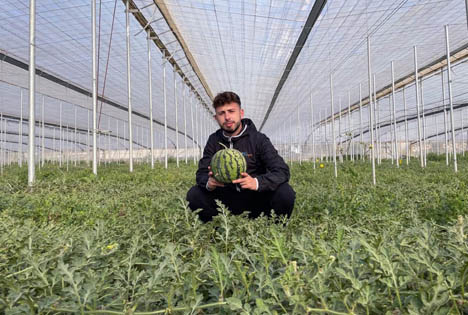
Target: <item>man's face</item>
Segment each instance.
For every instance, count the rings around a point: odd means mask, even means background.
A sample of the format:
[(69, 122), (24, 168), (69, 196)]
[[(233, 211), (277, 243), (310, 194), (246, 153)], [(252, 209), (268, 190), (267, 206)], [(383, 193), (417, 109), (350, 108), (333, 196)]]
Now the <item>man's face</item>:
[(241, 120), (244, 116), (244, 110), (240, 108), (239, 104), (235, 103), (236, 102), (232, 102), (223, 105), (216, 108), (216, 112), (214, 116), (220, 127), (229, 134), (233, 134), (235, 132), (239, 132), (239, 127), (241, 124)]

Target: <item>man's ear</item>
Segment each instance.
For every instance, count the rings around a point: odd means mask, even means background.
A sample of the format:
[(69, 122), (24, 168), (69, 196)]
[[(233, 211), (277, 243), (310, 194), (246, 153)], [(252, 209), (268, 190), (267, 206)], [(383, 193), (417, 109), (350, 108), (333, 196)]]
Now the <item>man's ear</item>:
[(241, 118), (244, 118), (244, 109), (242, 109), (240, 110)]

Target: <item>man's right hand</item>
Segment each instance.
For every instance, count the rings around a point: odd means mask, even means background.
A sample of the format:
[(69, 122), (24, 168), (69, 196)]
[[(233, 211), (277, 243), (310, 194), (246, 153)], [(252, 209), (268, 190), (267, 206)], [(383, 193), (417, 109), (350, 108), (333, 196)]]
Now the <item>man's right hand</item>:
[(213, 177), (213, 173), (210, 166), (208, 166), (209, 172), (208, 174), (209, 178), (207, 184), (207, 189), (211, 191), (215, 189), (217, 188), (215, 187), (224, 187), (224, 184), (219, 182)]

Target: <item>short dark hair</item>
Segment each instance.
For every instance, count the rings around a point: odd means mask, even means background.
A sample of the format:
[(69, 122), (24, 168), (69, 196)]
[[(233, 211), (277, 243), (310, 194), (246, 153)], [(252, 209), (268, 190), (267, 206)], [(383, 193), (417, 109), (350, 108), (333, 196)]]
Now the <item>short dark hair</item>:
[(213, 101), (213, 106), (215, 109), (220, 106), (233, 102), (238, 104), (240, 108), (241, 102), (240, 98), (236, 93), (229, 91), (224, 91), (226, 92), (218, 93), (216, 96)]

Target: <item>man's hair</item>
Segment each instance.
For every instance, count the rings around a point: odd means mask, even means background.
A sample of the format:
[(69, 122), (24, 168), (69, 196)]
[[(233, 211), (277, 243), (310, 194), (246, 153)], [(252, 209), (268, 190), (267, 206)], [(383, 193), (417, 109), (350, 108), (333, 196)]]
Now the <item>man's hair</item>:
[(213, 106), (215, 109), (220, 106), (222, 106), (226, 104), (234, 102), (241, 106), (241, 104), (240, 97), (235, 93), (230, 91), (227, 91), (217, 94), (213, 101)]

